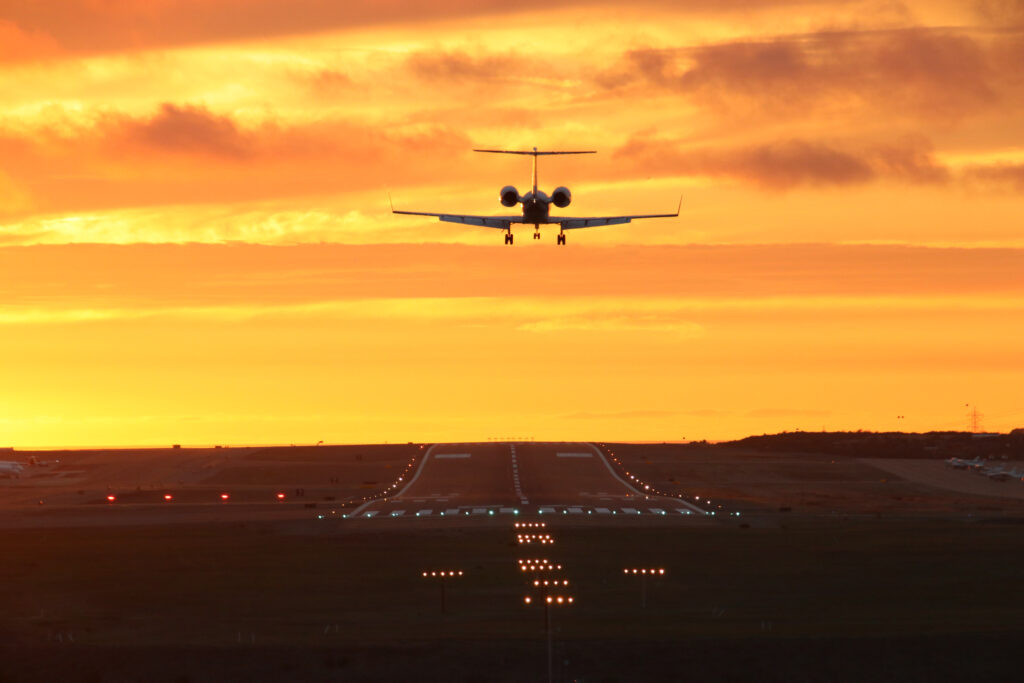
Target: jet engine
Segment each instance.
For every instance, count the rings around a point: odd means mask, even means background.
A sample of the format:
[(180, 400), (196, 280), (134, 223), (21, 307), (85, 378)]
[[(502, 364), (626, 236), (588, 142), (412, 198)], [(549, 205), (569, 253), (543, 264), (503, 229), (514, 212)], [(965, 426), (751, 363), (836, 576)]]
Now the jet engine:
[(569, 205), (571, 201), (571, 195), (570, 191), (567, 187), (561, 186), (554, 190), (551, 196), (551, 200), (558, 208), (563, 208)]
[(500, 192), (500, 198), (501, 204), (507, 207), (514, 207), (520, 200), (520, 196), (517, 189), (513, 186), (504, 186)]

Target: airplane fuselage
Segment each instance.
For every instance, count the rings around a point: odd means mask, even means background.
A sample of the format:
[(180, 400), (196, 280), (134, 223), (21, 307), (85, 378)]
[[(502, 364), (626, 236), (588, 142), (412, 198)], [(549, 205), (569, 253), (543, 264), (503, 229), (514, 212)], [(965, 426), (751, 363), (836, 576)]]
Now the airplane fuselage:
[(524, 223), (545, 224), (549, 222), (550, 199), (542, 192), (538, 191), (535, 196), (533, 192), (528, 193), (522, 200), (523, 220)]

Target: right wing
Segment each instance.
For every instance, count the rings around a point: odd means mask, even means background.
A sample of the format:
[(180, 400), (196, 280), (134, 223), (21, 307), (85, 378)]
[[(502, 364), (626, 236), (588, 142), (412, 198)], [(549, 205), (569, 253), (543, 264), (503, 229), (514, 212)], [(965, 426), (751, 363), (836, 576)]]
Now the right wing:
[(492, 216), (464, 215), (424, 212), (397, 210), (392, 209), (392, 213), (397, 214), (429, 216), (436, 217), (441, 221), (486, 227), (508, 230), (512, 222), (522, 222), (522, 216)]
[(679, 204), (675, 213), (671, 214), (657, 214), (637, 215), (594, 217), (551, 217), (550, 223), (559, 223), (563, 230), (622, 224), (628, 223), (635, 219), (673, 217), (678, 216), (681, 208), (682, 197), (680, 197)]

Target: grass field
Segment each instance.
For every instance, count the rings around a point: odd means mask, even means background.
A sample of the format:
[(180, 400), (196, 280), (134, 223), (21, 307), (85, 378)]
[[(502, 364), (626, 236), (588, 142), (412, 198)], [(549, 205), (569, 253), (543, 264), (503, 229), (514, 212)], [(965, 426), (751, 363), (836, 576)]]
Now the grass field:
[[(522, 603), (528, 588), (515, 560), (524, 555), (505, 526), (389, 530), (334, 521), (119, 528), (3, 530), (5, 557), (0, 573), (4, 651), (1, 680), (168, 680), (446, 680), (507, 681), (540, 680), (544, 672), (543, 612)], [(1016, 672), (1024, 609), (1018, 588), (1020, 525), (934, 521), (837, 523), (742, 529), (739, 525), (679, 526), (550, 527), (558, 542), (545, 555), (563, 564), (577, 602), (554, 615), (556, 647), (567, 680), (616, 681), (725, 679), (810, 680), (946, 680), (981, 667), (996, 677)], [(639, 580), (621, 574), (624, 566), (665, 566), (667, 575), (648, 584), (647, 608), (642, 608)], [(447, 584), (447, 614), (441, 614), (439, 587), (419, 572), (444, 567), (463, 569), (466, 575)]]

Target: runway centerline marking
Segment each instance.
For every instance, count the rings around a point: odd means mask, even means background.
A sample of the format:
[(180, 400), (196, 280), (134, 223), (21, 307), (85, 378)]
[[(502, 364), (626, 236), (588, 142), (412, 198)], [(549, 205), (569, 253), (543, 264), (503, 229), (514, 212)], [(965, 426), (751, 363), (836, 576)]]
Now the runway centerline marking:
[(471, 453), (444, 453), (435, 455), (435, 459), (462, 459), (471, 457)]
[(593, 457), (593, 453), (569, 452), (558, 452), (555, 457), (564, 458), (589, 458)]

